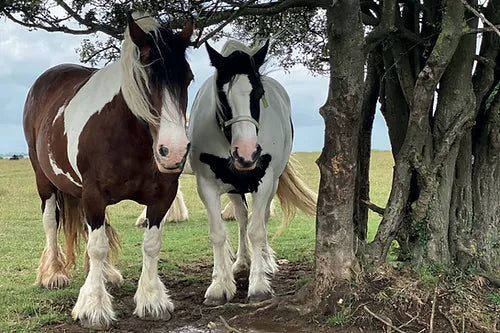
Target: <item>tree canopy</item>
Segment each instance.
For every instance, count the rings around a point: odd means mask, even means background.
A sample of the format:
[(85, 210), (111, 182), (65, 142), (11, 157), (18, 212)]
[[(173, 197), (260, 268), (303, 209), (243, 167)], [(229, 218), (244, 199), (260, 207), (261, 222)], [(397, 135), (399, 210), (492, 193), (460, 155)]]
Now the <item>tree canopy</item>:
[(127, 14), (132, 10), (144, 10), (156, 16), (165, 24), (174, 29), (181, 28), (187, 20), (194, 19), (197, 31), (192, 43), (194, 47), (199, 47), (205, 41), (213, 37), (219, 37), (229, 34), (223, 29), (231, 24), (231, 36), (253, 42), (257, 39), (272, 37), (273, 41), (272, 50), (286, 69), (301, 62), (313, 71), (324, 72), (327, 57), (325, 53), (316, 50), (326, 50), (325, 25), (325, 13), (322, 7), (328, 5), (328, 1), (301, 0), (257, 1), (222, 1), (218, 0), (204, 1), (112, 1), (90, 0), (64, 1), (60, 0), (48, 1), (7, 0), (0, 5), (0, 16), (4, 16), (14, 22), (31, 29), (41, 29), (52, 32), (56, 31), (78, 35), (88, 35), (102, 32), (101, 38), (85, 38), (79, 50), (81, 61), (95, 64), (103, 60), (107, 62), (118, 58), (122, 36), (127, 20)]

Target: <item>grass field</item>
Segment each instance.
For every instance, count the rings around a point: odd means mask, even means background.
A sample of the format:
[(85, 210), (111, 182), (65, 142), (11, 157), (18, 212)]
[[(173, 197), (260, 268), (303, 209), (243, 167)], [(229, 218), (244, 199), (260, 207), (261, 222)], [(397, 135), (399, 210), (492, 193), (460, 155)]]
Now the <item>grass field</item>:
[[(71, 272), (71, 285), (67, 289), (47, 291), (34, 285), (39, 258), (44, 246), (44, 235), (41, 221), (40, 204), (35, 185), (34, 175), (28, 160), (10, 161), (0, 159), (0, 331), (6, 332), (17, 331), (31, 332), (42, 331), (45, 325), (63, 322), (70, 320), (68, 309), (74, 304), (85, 276), (81, 264)], [(190, 215), (187, 222), (166, 224), (159, 268), (161, 275), (174, 275), (179, 272), (179, 268), (194, 262), (211, 262), (211, 251), (204, 209), (195, 189), (193, 176), (182, 176), (181, 183)], [(117, 266), (125, 277), (139, 278), (142, 261), (141, 252), (142, 231), (134, 227), (135, 220), (143, 208), (130, 200), (109, 207), (108, 211), (111, 222), (122, 236), (123, 251)], [(291, 261), (313, 261), (315, 228), (314, 219), (299, 212), (289, 228), (271, 242), (278, 258), (285, 258)], [(393, 162), (391, 152), (373, 151), (370, 181), (371, 185), (371, 200), (378, 205), (384, 206), (389, 193)], [(297, 153), (296, 156), (303, 166), (302, 174), (305, 181), (316, 191), (319, 181), (319, 171), (314, 163), (319, 153)], [(373, 237), (380, 219), (377, 215), (370, 212), (369, 223), (369, 239)], [(271, 222), (269, 228), (271, 235), (276, 231), (281, 217), (278, 208)], [(237, 244), (236, 235), (236, 223), (228, 223), (233, 244)], [(121, 287), (134, 289), (136, 285), (126, 284)]]

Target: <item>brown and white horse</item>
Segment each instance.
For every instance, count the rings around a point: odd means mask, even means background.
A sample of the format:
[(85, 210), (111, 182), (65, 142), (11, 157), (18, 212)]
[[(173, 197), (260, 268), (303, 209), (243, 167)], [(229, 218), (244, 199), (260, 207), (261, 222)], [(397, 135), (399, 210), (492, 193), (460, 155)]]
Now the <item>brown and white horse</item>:
[[(193, 77), (185, 55), (194, 27), (188, 22), (181, 32), (175, 33), (161, 26), (154, 18), (135, 12), (130, 18), (124, 37), (120, 60), (100, 70), (73, 65), (60, 65), (48, 70), (37, 79), (27, 97), (24, 113), (24, 129), (39, 194), (41, 199), (46, 243), (38, 270), (37, 283), (46, 288), (60, 288), (68, 284), (68, 270), (75, 260), (75, 250), (81, 230), (86, 234), (89, 271), (72, 312), (74, 319), (94, 328), (108, 327), (116, 318), (112, 305), (112, 298), (106, 290), (105, 282), (121, 282), (122, 276), (111, 264), (107, 253), (117, 247), (117, 241), (112, 228), (105, 221), (105, 208), (124, 199), (131, 199), (147, 206), (148, 226), (144, 232), (142, 272), (135, 297), (136, 308), (134, 313), (142, 318), (169, 319), (173, 310), (173, 306), (165, 287), (159, 279), (157, 265), (161, 244), (162, 219), (175, 197), (179, 175), (182, 170), (189, 148), (185, 127), (185, 115), (187, 104), (187, 88)], [(65, 234), (67, 259), (58, 245), (57, 238), (60, 215)]]

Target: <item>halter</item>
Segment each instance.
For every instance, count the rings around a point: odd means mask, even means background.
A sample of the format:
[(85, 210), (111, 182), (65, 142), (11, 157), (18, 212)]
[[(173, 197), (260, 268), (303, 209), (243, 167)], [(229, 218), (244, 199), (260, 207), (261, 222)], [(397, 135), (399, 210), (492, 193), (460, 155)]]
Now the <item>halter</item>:
[[(250, 122), (256, 126), (257, 134), (260, 128), (260, 123), (251, 116), (243, 115), (237, 116), (229, 119), (225, 117), (225, 113), (223, 112), (224, 104), (220, 104), (216, 108), (216, 117), (219, 127), (226, 137), (230, 143), (231, 142), (232, 132), (231, 134), (230, 126), (235, 123), (246, 121)], [(220, 96), (220, 91), (218, 95)]]

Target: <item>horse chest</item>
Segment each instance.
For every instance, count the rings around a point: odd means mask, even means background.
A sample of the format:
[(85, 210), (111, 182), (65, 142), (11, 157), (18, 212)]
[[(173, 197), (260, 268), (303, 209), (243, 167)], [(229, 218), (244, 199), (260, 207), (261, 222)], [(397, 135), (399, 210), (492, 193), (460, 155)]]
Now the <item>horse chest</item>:
[(249, 171), (239, 171), (235, 169), (231, 162), (230, 158), (225, 158), (206, 153), (200, 153), (200, 161), (208, 165), (213, 173), (215, 178), (221, 180), (223, 183), (231, 185), (234, 189), (228, 192), (242, 194), (246, 193), (257, 192), (259, 186), (269, 166), (271, 159), (271, 155), (267, 154), (263, 155), (254, 169)]

